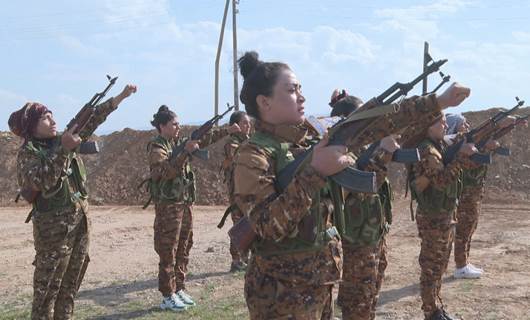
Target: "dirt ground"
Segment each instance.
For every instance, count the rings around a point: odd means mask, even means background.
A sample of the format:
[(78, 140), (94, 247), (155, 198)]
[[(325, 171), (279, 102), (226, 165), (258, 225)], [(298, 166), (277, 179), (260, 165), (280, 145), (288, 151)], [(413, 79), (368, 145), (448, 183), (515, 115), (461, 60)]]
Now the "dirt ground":
[[(198, 306), (177, 315), (157, 310), (157, 306), (161, 299), (157, 287), (157, 257), (153, 248), (153, 225), (154, 213), (152, 207), (146, 211), (136, 207), (91, 207), (92, 230), (91, 261), (76, 304), (76, 319), (248, 319), (243, 297), (243, 273), (231, 274), (227, 272), (230, 260), (228, 248), (227, 226), (222, 230), (215, 228), (225, 208), (219, 207), (196, 207), (194, 211), (194, 245), (191, 255), (188, 290), (198, 301)], [(485, 275), (479, 280), (455, 280), (452, 275), (455, 266), (452, 260), (444, 281), (442, 296), (449, 311), (465, 319), (530, 319), (530, 202), (502, 204), (486, 202), (472, 247), (472, 263), (485, 269)], [(399, 200), (396, 205), (396, 217), (389, 239), (389, 265), (377, 312), (378, 319), (422, 319), (418, 282), (419, 278), (417, 258), (419, 245), (415, 224), (410, 221), (407, 201)], [(33, 267), (31, 263), (34, 255), (31, 224), (23, 224), (28, 208), (0, 208), (0, 315), (0, 319), (28, 319), (31, 303)], [(341, 318), (338, 309), (336, 317)]]

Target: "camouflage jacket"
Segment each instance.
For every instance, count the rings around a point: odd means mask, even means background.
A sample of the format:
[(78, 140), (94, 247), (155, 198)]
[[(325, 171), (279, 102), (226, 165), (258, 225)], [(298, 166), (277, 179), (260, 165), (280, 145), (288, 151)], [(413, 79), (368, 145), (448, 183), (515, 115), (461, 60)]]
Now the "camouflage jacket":
[[(185, 139), (179, 138), (176, 140), (169, 140), (161, 136), (158, 136), (149, 142), (147, 147), (150, 172), (150, 183), (149, 188), (152, 196), (155, 201), (165, 201), (194, 203), (195, 197), (195, 181), (193, 172), (189, 161), (190, 157), (188, 153), (184, 152), (177, 157), (171, 159), (172, 150), (175, 145), (182, 143)], [(203, 148), (218, 141), (228, 134), (227, 129), (221, 127), (221, 129), (209, 131), (199, 142), (199, 147)], [(166, 189), (166, 196), (160, 196), (160, 189)]]
[[(85, 175), (84, 165), (80, 157), (74, 152), (64, 149), (60, 143), (61, 136), (52, 139), (46, 140), (31, 139), (20, 148), (17, 158), (17, 177), (20, 188), (25, 188), (29, 187), (42, 193), (37, 199), (42, 198), (42, 194), (56, 193), (65, 179), (69, 181), (69, 186), (73, 188), (70, 193), (81, 191), (86, 194), (86, 189), (84, 177), (81, 177), (80, 181), (72, 181), (76, 177), (70, 173), (80, 171), (81, 176)], [(95, 113), (85, 127), (78, 135), (84, 140), (90, 137), (100, 124), (104, 122), (109, 114), (116, 109), (112, 103), (112, 98), (96, 107)], [(56, 202), (60, 202), (65, 206), (69, 207), (75, 204), (67, 199), (55, 199)], [(86, 195), (84, 195), (76, 200), (86, 206)], [(64, 194), (63, 197), (70, 197), (72, 194)], [(62, 209), (52, 206), (57, 210)], [(74, 163), (76, 168), (72, 167)]]
[[(361, 147), (370, 144), (383, 138), (391, 134), (400, 133), (408, 139), (421, 129), (425, 127), (425, 123), (433, 123), (441, 114), (442, 110), (438, 102), (435, 94), (424, 96), (413, 96), (395, 104), (396, 112), (388, 113), (375, 119), (359, 120), (359, 129), (357, 133), (345, 138), (345, 143), (353, 152), (357, 153)], [(362, 107), (356, 112), (360, 112), (366, 109)], [(367, 129), (368, 124), (370, 129)]]
[(241, 144), (249, 138), (248, 136), (240, 133), (234, 133), (230, 135), (228, 140), (224, 146), (224, 159), (221, 165), (220, 171), (223, 173), (224, 181), (227, 185), (229, 193), (229, 198), (233, 200), (233, 176), (234, 160), (238, 149)]
[(441, 155), (445, 152), (446, 146), (445, 141), (437, 142), (427, 139), (419, 145), (421, 160), (412, 166), (412, 171), (409, 177), (410, 186), (412, 194), (422, 211), (434, 213), (441, 212), (452, 212), (456, 206), (458, 197), (460, 196), (462, 189), (462, 170), (470, 167), (472, 163), (469, 158), (459, 153), (455, 159), (445, 166)]
[[(276, 162), (266, 150), (253, 143), (245, 142), (240, 147), (235, 161), (234, 176), (234, 196), (235, 202), (241, 210), (249, 219), (252, 227), (262, 242), (279, 243), (292, 237), (296, 237), (303, 228), (303, 221), (310, 213), (315, 198), (326, 184), (326, 180), (322, 177), (309, 165), (305, 166), (283, 192), (275, 199), (270, 201), (271, 195), (275, 194)], [(316, 285), (335, 282), (339, 280), (342, 267), (341, 255), (342, 251), (340, 242), (337, 238), (333, 238), (317, 251), (296, 252), (278, 255), (267, 255), (255, 254), (256, 267), (263, 273), (296, 285)], [(289, 151), (295, 155), (305, 150), (306, 146), (307, 129), (302, 126), (273, 126), (257, 120), (256, 125), (256, 132), (262, 132), (291, 145)], [(320, 212), (326, 227), (332, 227), (332, 200), (324, 198), (320, 202)]]
[[(345, 229), (343, 233), (343, 241), (355, 245), (376, 245), (388, 229), (392, 221), (391, 202), (393, 197), (390, 184), (387, 178), (388, 166), (392, 159), (392, 154), (381, 149), (377, 149), (373, 154), (365, 170), (376, 173), (378, 192), (374, 194), (366, 193), (348, 193), (345, 198)], [(399, 113), (391, 115), (392, 119), (386, 119), (395, 127), (400, 128), (401, 138), (400, 142), (405, 144), (422, 133), (437, 119), (442, 115), (435, 95), (429, 95), (424, 97), (414, 96), (404, 100), (399, 105)], [(382, 126), (380, 130), (387, 130)]]

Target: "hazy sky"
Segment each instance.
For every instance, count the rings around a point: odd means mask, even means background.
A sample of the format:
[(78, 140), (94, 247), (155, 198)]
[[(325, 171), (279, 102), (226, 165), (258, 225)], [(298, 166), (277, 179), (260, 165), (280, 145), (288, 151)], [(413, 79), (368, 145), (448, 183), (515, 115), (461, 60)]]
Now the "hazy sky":
[[(450, 59), (442, 69), (454, 79), (472, 87), (472, 95), (460, 110), (464, 111), (499, 106), (512, 106), (517, 95), (530, 101), (530, 1), (382, 1), (240, 0), (238, 19), (238, 43), (239, 55), (247, 50), (258, 50), (262, 59), (283, 61), (290, 65), (302, 82), (307, 114), (327, 114), (329, 97), (334, 87), (341, 87), (366, 100), (378, 94), (396, 81), (409, 81), (422, 70), (423, 41), (430, 41), (432, 57)], [(0, 13), (0, 57), (1, 65), (0, 90), (0, 130), (7, 130), (7, 120), (10, 113), (28, 101), (38, 101), (50, 106), (61, 128), (92, 95), (106, 85), (105, 74), (120, 77), (110, 96), (117, 94), (127, 82), (139, 85), (138, 93), (124, 102), (100, 129), (99, 134), (128, 127), (144, 130), (160, 104), (167, 104), (175, 110), (183, 123), (196, 123), (212, 116), (214, 97), (214, 63), (225, 0), (153, 0), (27, 1), (3, 1)], [(233, 102), (231, 23), (229, 19), (222, 53), (220, 107)], [(432, 89), (439, 78), (432, 77), (430, 83)]]

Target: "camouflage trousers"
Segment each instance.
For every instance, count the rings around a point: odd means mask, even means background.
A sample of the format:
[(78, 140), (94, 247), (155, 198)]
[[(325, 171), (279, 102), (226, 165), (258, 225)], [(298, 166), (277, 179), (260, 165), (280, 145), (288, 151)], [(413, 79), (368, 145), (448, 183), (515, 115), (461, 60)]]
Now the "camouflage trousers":
[(484, 189), (481, 185), (476, 187), (465, 187), (463, 191), (457, 211), (457, 219), (455, 239), (454, 250), (454, 255), (456, 266), (457, 268), (461, 268), (467, 265), (468, 261), (472, 236), (476, 230), (481, 209), (481, 205)]
[(338, 302), (342, 311), (342, 319), (347, 320), (370, 320), (375, 319), (375, 312), (379, 294), (387, 265), (386, 253), (387, 251), (386, 242), (383, 237), (377, 246), (353, 246), (344, 241), (343, 246), (344, 260), (342, 281), (339, 287)]
[(36, 255), (33, 263), (35, 267), (33, 283), (34, 291), (31, 318), (33, 320), (55, 320), (72, 319), (74, 306), (74, 300), (84, 276), (89, 260), (88, 254), (90, 222), (82, 208), (69, 208), (58, 212), (35, 213), (32, 219), (33, 225), (34, 244)]
[(290, 283), (276, 279), (259, 271), (254, 262), (254, 257), (252, 257), (245, 275), (245, 285), (244, 289), (245, 297), (251, 320), (324, 320), (333, 319), (332, 284), (319, 286), (305, 285), (300, 285), (296, 286)]
[[(455, 231), (455, 226), (454, 213), (428, 213), (418, 208), (416, 217), (419, 236), (421, 240), (421, 248), (419, 258), (419, 262), (421, 270), (420, 284), (422, 303), (422, 309), (427, 320), (438, 308), (443, 307), (442, 300), (440, 296), (442, 281), (442, 277), (447, 268), (453, 243)], [(437, 307), (437, 299), (441, 304)]]
[[(248, 262), (248, 258), (249, 252), (246, 252), (240, 253), (235, 244), (231, 239), (230, 241), (230, 253), (233, 261), (239, 261)], [(236, 206), (234, 206), (230, 214), (231, 215), (231, 219), (234, 225), (244, 216), (243, 212)]]
[(169, 296), (173, 293), (185, 288), (184, 282), (189, 260), (189, 253), (193, 243), (192, 218), (191, 205), (180, 203), (159, 204), (155, 203), (154, 244), (155, 250), (159, 256), (159, 291), (165, 296)]

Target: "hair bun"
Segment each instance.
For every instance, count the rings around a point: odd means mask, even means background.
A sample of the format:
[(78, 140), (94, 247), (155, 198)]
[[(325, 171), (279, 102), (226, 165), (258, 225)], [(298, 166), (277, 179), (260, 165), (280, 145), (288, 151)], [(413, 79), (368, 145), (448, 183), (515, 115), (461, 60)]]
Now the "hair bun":
[(166, 105), (161, 105), (158, 110), (158, 113), (163, 112), (167, 112), (169, 111), (169, 107)]
[(19, 110), (12, 113), (9, 118), (8, 123), (10, 129), (12, 133), (20, 137), (22, 137), (23, 133), (22, 122), (22, 118), (24, 114), (25, 110), (25, 108), (23, 108)]
[(262, 62), (259, 60), (259, 56), (257, 52), (253, 51), (248, 51), (241, 57), (238, 60), (239, 67), (241, 75), (246, 79), (254, 69), (258, 67)]

